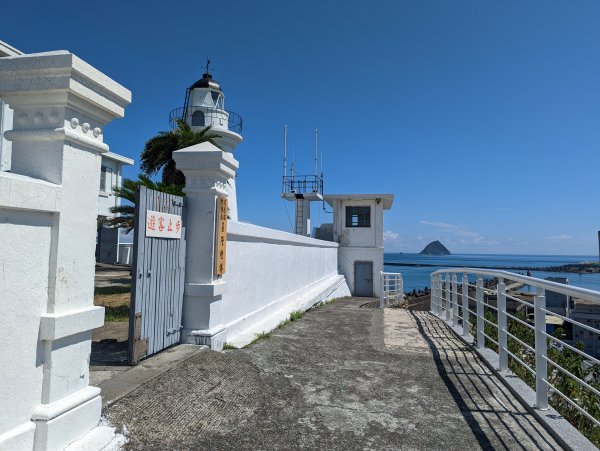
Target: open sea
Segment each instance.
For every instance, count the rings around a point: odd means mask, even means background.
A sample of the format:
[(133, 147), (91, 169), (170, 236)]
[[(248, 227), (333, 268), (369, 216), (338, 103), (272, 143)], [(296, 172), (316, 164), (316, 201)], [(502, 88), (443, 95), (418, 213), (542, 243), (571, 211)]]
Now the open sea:
[[(524, 255), (460, 254), (445, 256), (441, 256), (403, 253), (405, 254), (384, 253), (384, 271), (402, 273), (404, 281), (404, 290), (422, 289), (430, 286), (430, 275), (433, 271), (444, 268), (448, 265), (473, 268), (484, 267), (492, 268), (496, 266), (533, 267), (545, 267), (584, 262), (598, 262), (598, 256), (578, 256)], [(540, 278), (553, 277), (566, 277), (570, 285), (600, 291), (600, 273), (588, 274), (566, 273), (538, 271), (531, 269), (532, 277)], [(388, 262), (436, 265), (425, 267), (397, 266), (387, 265)], [(525, 275), (527, 271), (521, 271), (511, 270), (511, 272), (520, 273)]]

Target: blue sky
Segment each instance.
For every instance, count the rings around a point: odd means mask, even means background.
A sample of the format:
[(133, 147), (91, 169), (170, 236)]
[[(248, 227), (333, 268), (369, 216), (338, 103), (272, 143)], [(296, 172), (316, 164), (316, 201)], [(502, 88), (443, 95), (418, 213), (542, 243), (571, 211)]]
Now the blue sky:
[[(213, 61), (214, 75), (226, 93), (226, 107), (244, 116), (244, 142), (235, 152), (239, 161), (238, 196), (240, 219), (274, 228), (291, 229), (283, 202), (280, 198), (282, 125), (289, 126), (288, 144), (299, 170), (311, 171), (314, 128), (319, 128), (327, 193), (392, 192), (397, 199), (385, 218), (386, 251), (418, 251), (430, 240), (439, 239), (455, 253), (597, 254), (600, 209), (600, 1), (405, 1), (355, 2), (313, 1), (291, 2), (231, 0), (227, 2), (124, 2), (106, 1), (87, 6), (71, 4), (58, 8), (51, 2), (11, 2), (4, 6), (0, 38), (25, 52), (68, 49), (133, 91), (133, 102), (124, 117), (105, 128), (105, 138), (112, 151), (137, 159), (145, 141), (159, 131), (168, 129), (168, 111), (183, 104), (185, 88), (201, 76), (207, 56)], [(312, 221), (328, 221), (332, 217), (315, 204)], [(134, 177), (138, 170), (132, 167), (125, 174)]]

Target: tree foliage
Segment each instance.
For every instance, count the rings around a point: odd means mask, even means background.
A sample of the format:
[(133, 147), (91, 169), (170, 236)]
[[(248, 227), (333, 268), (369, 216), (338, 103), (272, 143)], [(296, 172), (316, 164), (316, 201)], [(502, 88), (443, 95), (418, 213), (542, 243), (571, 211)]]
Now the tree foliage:
[(208, 142), (218, 147), (216, 140), (221, 137), (211, 131), (212, 125), (200, 131), (194, 130), (184, 121), (179, 119), (177, 122), (177, 128), (173, 130), (160, 132), (154, 137), (150, 139), (146, 142), (140, 158), (141, 168), (146, 174), (150, 175), (157, 174), (162, 168), (162, 182), (166, 185), (185, 185), (185, 178), (182, 172), (177, 170), (172, 155), (174, 151), (204, 142)]
[(169, 184), (162, 182), (153, 182), (147, 175), (139, 174), (138, 180), (124, 179), (121, 187), (113, 186), (114, 195), (128, 202), (129, 203), (111, 207), (109, 211), (117, 216), (103, 219), (100, 222), (105, 225), (118, 228), (125, 228), (128, 234), (134, 227), (136, 192), (137, 186), (144, 186), (150, 189), (169, 194), (184, 196), (183, 189), (183, 185)]

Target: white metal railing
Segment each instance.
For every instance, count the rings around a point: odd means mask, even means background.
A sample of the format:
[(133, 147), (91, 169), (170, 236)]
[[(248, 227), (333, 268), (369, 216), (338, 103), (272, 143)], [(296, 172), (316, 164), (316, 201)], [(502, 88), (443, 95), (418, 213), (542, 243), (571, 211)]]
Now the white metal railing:
[(401, 302), (404, 298), (404, 288), (402, 274), (398, 273), (393, 273), (381, 272), (381, 286), (382, 288), (380, 298), (380, 307), (384, 307), (391, 303)]
[[(465, 336), (473, 335), (477, 348), (484, 348), (487, 342), (498, 351), (499, 371), (516, 370), (519, 376), (536, 389), (536, 409), (546, 410), (550, 402), (562, 414), (573, 423), (581, 424), (580, 420), (571, 420), (568, 416), (580, 415), (589, 421), (589, 429), (600, 427), (600, 357), (584, 352), (575, 335), (575, 330), (581, 329), (593, 336), (593, 340), (600, 340), (600, 330), (571, 318), (569, 314), (561, 315), (546, 308), (546, 290), (600, 305), (600, 292), (498, 270), (485, 270), (473, 268), (454, 268), (435, 271), (431, 275), (431, 313), (445, 320), (453, 326), (461, 325)], [(556, 317), (573, 327), (573, 341), (547, 333), (547, 318)], [(534, 287), (535, 293), (531, 301), (506, 290), (507, 282)], [(507, 299), (518, 304), (525, 315), (507, 311)], [(568, 370), (564, 352), (579, 358)], [(528, 317), (528, 310), (533, 310), (533, 324)], [(565, 383), (566, 378), (578, 385), (576, 390), (571, 382)], [(471, 334), (471, 320), (475, 326), (475, 332)], [(495, 296), (497, 305), (492, 302)]]

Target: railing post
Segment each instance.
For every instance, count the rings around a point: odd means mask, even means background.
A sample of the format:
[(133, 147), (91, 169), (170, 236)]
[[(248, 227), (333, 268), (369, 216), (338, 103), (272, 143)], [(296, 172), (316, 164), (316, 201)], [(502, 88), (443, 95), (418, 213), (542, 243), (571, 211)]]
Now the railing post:
[(499, 367), (499, 371), (506, 371), (508, 367), (507, 338), (507, 323), (506, 300), (506, 286), (503, 278), (498, 279), (497, 292), (498, 326), (498, 341)]
[(436, 304), (435, 287), (436, 283), (435, 281), (435, 277), (437, 276), (431, 275), (430, 280), (431, 280), (430, 301), (430, 312), (433, 314), (437, 313), (436, 312), (436, 307), (435, 302)]
[(399, 293), (397, 293), (397, 297), (399, 294), (400, 298), (400, 302), (404, 300), (404, 289), (403, 278), (402, 274), (399, 274), (398, 279), (399, 277)]
[(384, 303), (385, 289), (386, 289), (385, 284), (385, 278), (382, 270), (380, 273), (381, 288), (380, 297), (380, 308), (382, 308), (384, 307)]
[(438, 316), (441, 317), (442, 315), (442, 298), (443, 294), (442, 275), (438, 273), (438, 287), (437, 291), (438, 301)]
[(452, 279), (452, 298), (453, 306), (452, 325), (457, 327), (458, 323), (458, 283), (457, 274), (453, 274)]
[(485, 344), (484, 335), (484, 303), (483, 278), (480, 276), (478, 276), (476, 284), (476, 298), (477, 306), (476, 310), (477, 314), (477, 335), (476, 344), (477, 348), (483, 348)]
[(446, 273), (445, 281), (446, 295), (446, 300), (445, 305), (446, 309), (445, 316), (445, 320), (448, 321), (450, 320), (452, 310), (451, 297), (451, 278), (449, 273)]
[(545, 289), (537, 287), (537, 290), (534, 305), (535, 333), (536, 379), (536, 408), (542, 410), (548, 409), (548, 388), (546, 380), (547, 378), (547, 363), (546, 359), (547, 353), (547, 342), (544, 334), (546, 325), (545, 317), (545, 313), (542, 309), (546, 309)]
[(462, 314), (463, 332), (463, 336), (467, 337), (470, 333), (469, 312), (468, 290), (469, 288), (468, 284), (469, 280), (467, 274), (463, 274), (462, 283)]

